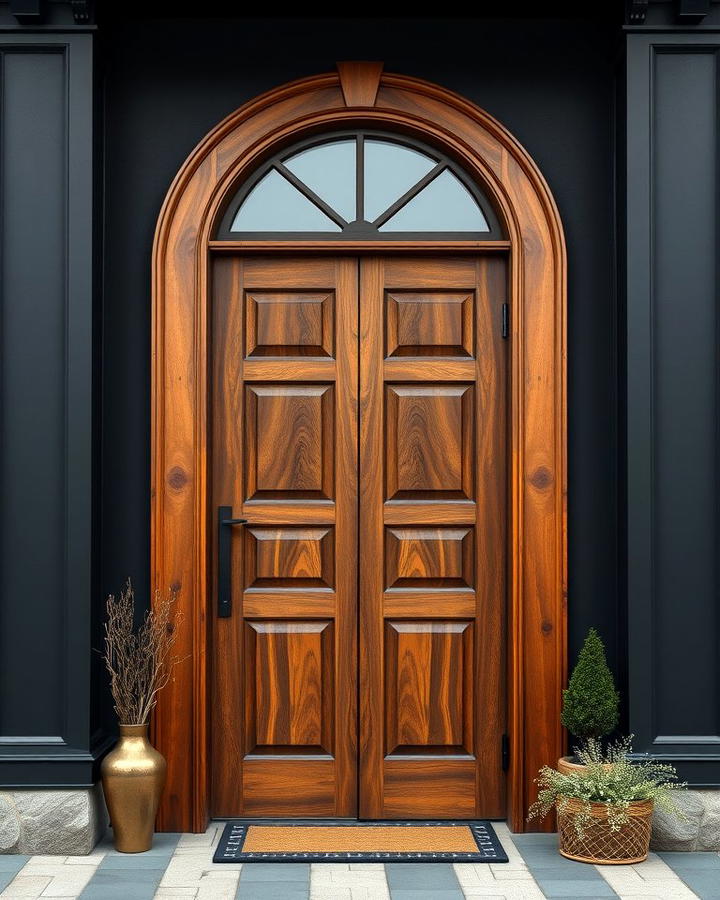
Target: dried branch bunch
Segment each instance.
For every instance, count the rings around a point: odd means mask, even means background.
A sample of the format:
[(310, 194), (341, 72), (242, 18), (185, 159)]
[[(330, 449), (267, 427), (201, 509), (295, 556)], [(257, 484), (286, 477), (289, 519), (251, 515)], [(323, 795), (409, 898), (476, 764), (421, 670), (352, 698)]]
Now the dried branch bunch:
[(146, 724), (157, 701), (157, 695), (168, 682), (178, 658), (171, 654), (177, 637), (176, 626), (180, 620), (176, 617), (174, 626), (170, 619), (177, 593), (170, 591), (164, 596), (157, 590), (152, 609), (147, 611), (138, 629), (134, 628), (135, 597), (130, 578), (120, 596), (108, 595), (106, 607), (107, 615), (104, 627), (104, 661), (110, 676), (114, 708), (121, 724)]

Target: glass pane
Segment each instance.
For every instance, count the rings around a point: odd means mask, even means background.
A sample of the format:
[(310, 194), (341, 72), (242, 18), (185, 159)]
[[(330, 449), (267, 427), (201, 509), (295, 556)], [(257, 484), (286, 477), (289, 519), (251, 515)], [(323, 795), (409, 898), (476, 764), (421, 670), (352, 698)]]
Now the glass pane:
[(425, 155), (402, 145), (378, 140), (364, 140), (364, 218), (368, 221), (373, 221), (423, 177), (436, 165), (436, 161)]
[(314, 147), (301, 152), (284, 161), (285, 166), (316, 194), (348, 222), (355, 220), (356, 216), (356, 141), (352, 139), (329, 143)]
[(445, 232), (458, 231), (486, 232), (490, 230), (487, 222), (480, 208), (472, 195), (457, 177), (446, 169), (383, 225), (378, 228), (379, 232), (396, 231), (410, 232), (425, 231)]
[(271, 170), (251, 191), (242, 204), (233, 221), (231, 228), (232, 232), (248, 231), (259, 232), (300, 231), (340, 232), (341, 228), (337, 225), (275, 170)]

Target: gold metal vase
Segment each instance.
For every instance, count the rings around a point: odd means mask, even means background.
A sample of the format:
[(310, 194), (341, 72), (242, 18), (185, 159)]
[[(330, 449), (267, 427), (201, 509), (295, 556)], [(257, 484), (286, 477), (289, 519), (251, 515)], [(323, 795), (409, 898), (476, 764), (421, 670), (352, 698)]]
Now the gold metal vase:
[(148, 741), (148, 725), (121, 725), (119, 740), (115, 747), (103, 760), (101, 768), (103, 788), (113, 830), (115, 850), (126, 853), (136, 853), (149, 850), (152, 845), (156, 815), (166, 777), (166, 760)]

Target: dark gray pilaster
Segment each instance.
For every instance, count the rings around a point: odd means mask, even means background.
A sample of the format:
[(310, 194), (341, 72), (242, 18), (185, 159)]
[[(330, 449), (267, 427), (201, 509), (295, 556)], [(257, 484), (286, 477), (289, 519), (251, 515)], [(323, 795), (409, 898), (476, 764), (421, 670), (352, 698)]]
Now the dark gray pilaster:
[(93, 35), (70, 33), (0, 33), (2, 72), (0, 203), (1, 305), (0, 334), (0, 493), (0, 785), (81, 785), (91, 783), (99, 736), (91, 711), (91, 672), (93, 561)]
[(689, 33), (627, 34), (627, 217), (627, 508), (628, 546), (629, 724), (636, 737), (636, 749), (677, 762), (684, 776), (699, 786), (720, 784), (720, 619), (718, 566), (720, 525), (718, 464), (720, 457), (718, 390), (720, 351), (718, 340), (718, 87), (720, 34), (700, 31)]

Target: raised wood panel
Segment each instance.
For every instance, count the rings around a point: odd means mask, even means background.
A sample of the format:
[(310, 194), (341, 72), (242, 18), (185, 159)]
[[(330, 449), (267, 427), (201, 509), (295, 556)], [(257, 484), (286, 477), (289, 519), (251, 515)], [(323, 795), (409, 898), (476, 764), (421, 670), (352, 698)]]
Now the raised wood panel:
[(385, 696), (386, 722), (386, 753), (391, 754), (403, 753), (446, 752), (473, 754), (473, 656), (472, 625), (466, 622), (426, 621), (403, 622), (387, 621), (386, 627), (385, 655), (386, 659)]
[(477, 763), (473, 760), (461, 760), (443, 758), (431, 760), (406, 760), (398, 755), (383, 761), (384, 796), (380, 815), (385, 818), (414, 819), (468, 819), (477, 817), (476, 791)]
[[(357, 125), (359, 111), (347, 106), (338, 74), (333, 72), (286, 84), (242, 106), (202, 140), (176, 176), (160, 214), (153, 250), (152, 445), (152, 498), (151, 589), (179, 586), (178, 653), (189, 656), (163, 694), (154, 717), (154, 738), (168, 759), (168, 779), (157, 824), (161, 830), (205, 830), (209, 812), (208, 750), (211, 718), (214, 732), (230, 732), (236, 691), (225, 704), (216, 701), (222, 692), (208, 689), (211, 655), (232, 650), (230, 630), (213, 626), (210, 640), (207, 611), (212, 608), (212, 543), (209, 493), (211, 452), (219, 432), (206, 407), (219, 371), (209, 353), (211, 267), (217, 255), (207, 253), (225, 199), (261, 160), (302, 134)], [(524, 831), (526, 810), (535, 793), (533, 779), (539, 765), (555, 760), (565, 747), (559, 720), (561, 689), (565, 679), (566, 497), (566, 256), (560, 217), (548, 187), (531, 158), (500, 123), (467, 100), (439, 86), (403, 75), (381, 74), (374, 106), (362, 109), (362, 124), (421, 136), (452, 153), (482, 185), (508, 235), (508, 240), (475, 245), (502, 265), (509, 247), (509, 267), (503, 276), (510, 308), (508, 439), (510, 527), (508, 533), (509, 610), (508, 727), (511, 739), (509, 806), (512, 827)], [(255, 252), (276, 267), (278, 251), (323, 254), (327, 277), (300, 284), (292, 266), (281, 281), (244, 284), (247, 289), (326, 289), (335, 285), (338, 246), (313, 242), (280, 247), (269, 241), (262, 245), (227, 244), (231, 253)], [(360, 409), (375, 405), (382, 382), (374, 365), (363, 352)], [(369, 806), (380, 808), (375, 781), (367, 776), (382, 769), (378, 751), (363, 735)], [(237, 796), (237, 765), (213, 771), (214, 796), (224, 784), (230, 796)], [(445, 783), (420, 784), (410, 780), (392, 782), (396, 794), (445, 792)], [(353, 767), (340, 767), (334, 813), (343, 816)], [(340, 337), (346, 327), (337, 321), (338, 367), (354, 371), (356, 356)], [(382, 458), (373, 436), (382, 432), (382, 422), (371, 420), (364, 429), (374, 466)], [(360, 321), (361, 332), (382, 334), (382, 317), (373, 311)], [(416, 280), (386, 286), (394, 290), (431, 289), (423, 271)], [(363, 516), (382, 538), (382, 502)], [(349, 733), (355, 706), (342, 709), (340, 733)], [(388, 253), (422, 253), (419, 246), (394, 243)], [(226, 331), (228, 342), (241, 340), (243, 318)], [(366, 646), (382, 645), (372, 625), (362, 633)], [(351, 92), (357, 68), (344, 67), (344, 89)], [(375, 256), (383, 247), (379, 244), (343, 250)], [(338, 435), (337, 450), (358, 446), (351, 435)], [(361, 720), (377, 714), (373, 700), (362, 702)], [(479, 608), (489, 610), (484, 624), (495, 617), (488, 592)], [(338, 560), (350, 554), (338, 529)], [(374, 604), (382, 604), (382, 570), (377, 581)], [(363, 687), (375, 688), (378, 675), (374, 666)], [(267, 775), (268, 798), (279, 786)], [(339, 628), (338, 646), (352, 643)], [(491, 483), (489, 466), (477, 484)], [(362, 491), (365, 497), (374, 497), (375, 484)], [(440, 524), (431, 510), (422, 520)], [(446, 247), (467, 254), (466, 244)], [(343, 523), (354, 513), (337, 511)], [(339, 473), (338, 496), (346, 488)], [(485, 355), (492, 370), (496, 355)], [(242, 372), (230, 372), (241, 385)], [(278, 379), (287, 377), (280, 363)]]
[(334, 533), (331, 527), (314, 528), (293, 526), (279, 527), (246, 527), (245, 570), (245, 588), (295, 589), (313, 587), (333, 588), (334, 583)]
[(248, 292), (246, 296), (246, 353), (247, 357), (281, 356), (286, 357), (301, 356), (333, 356), (334, 295), (326, 293), (298, 292)]
[(431, 495), (438, 499), (456, 498), (473, 499), (473, 389), (471, 385), (437, 384), (391, 385), (386, 385), (386, 490), (388, 499), (424, 499)]
[(474, 564), (473, 531), (469, 528), (417, 528), (387, 528), (386, 533), (385, 560), (386, 588), (439, 588), (474, 587)]
[(299, 384), (261, 385), (249, 384), (246, 390), (246, 470), (248, 499), (327, 499), (334, 497), (334, 394), (332, 385)]
[(334, 816), (338, 807), (336, 762), (331, 759), (310, 760), (290, 758), (283, 760), (274, 760), (271, 769), (262, 758), (244, 760), (241, 782), (236, 783), (235, 794), (242, 815), (249, 817), (323, 817)]
[(246, 622), (245, 681), (246, 685), (246, 753), (270, 752), (280, 754), (299, 750), (332, 753), (333, 733), (333, 628), (330, 622), (251, 622)]
[(386, 299), (386, 353), (387, 357), (400, 356), (454, 356), (473, 357), (473, 296), (464, 292), (457, 293), (428, 291), (423, 293), (411, 292), (388, 292)]

